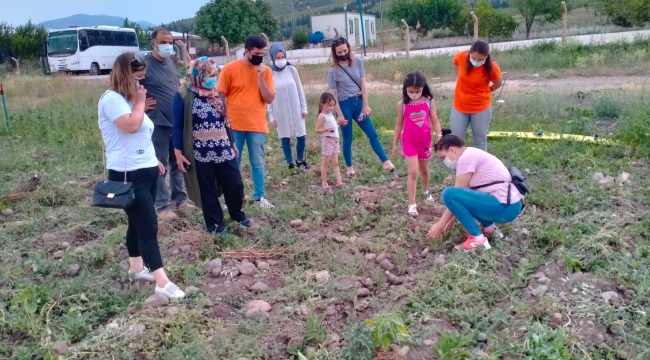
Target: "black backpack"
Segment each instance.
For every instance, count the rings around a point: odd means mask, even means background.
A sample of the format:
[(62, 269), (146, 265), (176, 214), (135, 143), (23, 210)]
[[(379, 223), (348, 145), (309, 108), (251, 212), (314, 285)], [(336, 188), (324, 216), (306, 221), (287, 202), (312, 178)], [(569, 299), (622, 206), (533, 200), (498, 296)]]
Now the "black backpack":
[[(522, 196), (524, 196), (530, 192), (529, 186), (527, 183), (526, 178), (518, 168), (514, 166), (510, 166), (508, 170), (510, 174), (511, 178), (508, 189), (507, 205), (511, 204), (510, 186), (514, 185)], [(498, 181), (473, 187), (469, 189), (475, 190), (502, 183), (508, 183), (505, 181)], [(523, 199), (522, 202), (523, 205)]]

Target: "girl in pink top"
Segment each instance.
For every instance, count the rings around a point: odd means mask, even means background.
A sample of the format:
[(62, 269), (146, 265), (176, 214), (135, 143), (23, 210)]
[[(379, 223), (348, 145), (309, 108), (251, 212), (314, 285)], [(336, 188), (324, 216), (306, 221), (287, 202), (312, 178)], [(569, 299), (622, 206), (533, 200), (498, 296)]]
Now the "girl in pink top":
[(418, 216), (416, 201), (416, 191), (418, 172), (421, 176), (423, 196), (426, 200), (434, 200), (428, 190), (429, 182), (429, 161), (431, 157), (432, 137), (431, 128), (434, 128), (438, 139), (442, 136), (441, 126), (437, 116), (432, 94), (426, 82), (426, 77), (418, 71), (413, 71), (406, 76), (403, 85), (403, 99), (397, 105), (397, 116), (392, 151), (392, 156), (397, 158), (397, 144), (401, 135), (402, 145), (402, 152), (406, 162), (408, 170), (407, 191), (409, 203), (407, 213), (412, 216)]
[(444, 189), (441, 196), (447, 209), (439, 221), (430, 228), (427, 238), (435, 238), (450, 230), (457, 219), (468, 233), (468, 239), (463, 243), (456, 246), (457, 249), (472, 250), (481, 245), (487, 250), (491, 248), (486, 236), (495, 235), (499, 238), (503, 236), (498, 230), (494, 223), (508, 223), (514, 221), (522, 211), (524, 197), (512, 183), (512, 176), (504, 164), (496, 157), (478, 148), (466, 147), (464, 141), (454, 135), (446, 135), (436, 143), (433, 148), (440, 159), (444, 159), (445, 165), (456, 172), (455, 186)]

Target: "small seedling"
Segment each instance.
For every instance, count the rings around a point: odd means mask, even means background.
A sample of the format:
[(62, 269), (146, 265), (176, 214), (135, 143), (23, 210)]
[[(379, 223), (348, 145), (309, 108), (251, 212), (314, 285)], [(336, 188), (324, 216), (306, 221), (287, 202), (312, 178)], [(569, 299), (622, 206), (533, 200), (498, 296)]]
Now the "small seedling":
[(402, 344), (408, 341), (409, 337), (408, 331), (399, 315), (392, 313), (387, 314), (380, 314), (364, 322), (371, 330), (374, 348), (379, 348), (383, 351), (387, 351), (391, 343), (396, 342), (394, 343)]
[(472, 342), (472, 336), (467, 336), (463, 337), (459, 335), (443, 333), (440, 339), (436, 345), (434, 345), (433, 350), (434, 355), (440, 360), (456, 360), (469, 359), (471, 355), (468, 351), (462, 349)]
[(313, 345), (317, 345), (322, 344), (326, 341), (327, 335), (327, 330), (323, 323), (324, 317), (313, 314), (308, 316), (306, 323), (305, 337), (304, 338), (306, 344)]

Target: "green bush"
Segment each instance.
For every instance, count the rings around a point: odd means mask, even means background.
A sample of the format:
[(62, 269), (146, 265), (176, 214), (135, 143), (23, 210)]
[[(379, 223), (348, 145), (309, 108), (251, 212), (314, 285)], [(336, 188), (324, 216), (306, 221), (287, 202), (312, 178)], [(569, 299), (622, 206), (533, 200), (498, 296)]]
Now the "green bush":
[(616, 98), (612, 95), (608, 93), (600, 95), (594, 96), (591, 101), (592, 108), (596, 116), (603, 119), (615, 119), (620, 117), (622, 113), (623, 109), (623, 104), (621, 98)]
[(307, 31), (303, 28), (298, 28), (292, 35), (291, 39), (292, 43), (292, 49), (301, 49), (308, 45), (308, 35)]

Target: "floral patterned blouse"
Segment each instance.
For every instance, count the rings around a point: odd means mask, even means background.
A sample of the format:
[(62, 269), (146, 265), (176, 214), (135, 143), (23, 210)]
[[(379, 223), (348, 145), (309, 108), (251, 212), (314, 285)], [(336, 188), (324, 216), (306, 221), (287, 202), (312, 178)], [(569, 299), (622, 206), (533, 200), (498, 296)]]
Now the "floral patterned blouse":
[(207, 98), (195, 96), (192, 108), (194, 157), (196, 161), (207, 163), (221, 163), (235, 159), (235, 153), (230, 142), (225, 124), (224, 119), (216, 110), (213, 105)]

